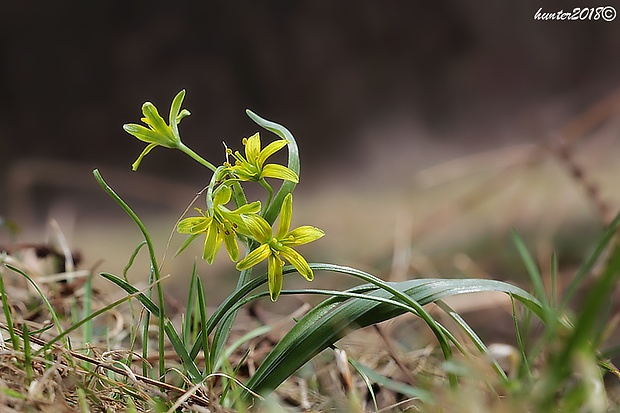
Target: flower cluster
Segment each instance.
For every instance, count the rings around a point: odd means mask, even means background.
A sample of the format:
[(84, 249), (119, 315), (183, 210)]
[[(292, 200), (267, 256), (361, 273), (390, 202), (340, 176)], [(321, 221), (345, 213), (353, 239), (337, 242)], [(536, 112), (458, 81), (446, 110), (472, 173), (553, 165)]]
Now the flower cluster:
[[(256, 133), (242, 142), (245, 147), (245, 155), (226, 148), (227, 158), (232, 156), (234, 163), (226, 162), (217, 169), (182, 143), (177, 126), (181, 119), (191, 113), (180, 108), (186, 91), (182, 91), (174, 98), (170, 111), (168, 125), (161, 117), (153, 104), (147, 101), (141, 109), (145, 117), (141, 119), (148, 127), (135, 124), (124, 124), (125, 131), (148, 144), (133, 165), (135, 171), (145, 155), (156, 146), (179, 149), (213, 171), (214, 175), (208, 188), (205, 211), (197, 208), (199, 215), (182, 219), (177, 226), (177, 232), (190, 235), (189, 243), (204, 233), (205, 238), (202, 258), (212, 264), (223, 242), (231, 260), (237, 263), (236, 268), (241, 271), (248, 270), (264, 260), (268, 261), (268, 282), (271, 299), (276, 301), (282, 289), (284, 261), (289, 262), (308, 282), (314, 278), (313, 272), (305, 258), (293, 248), (316, 240), (324, 235), (323, 230), (310, 226), (303, 226), (290, 230), (292, 215), (292, 195), (290, 191), (283, 197), (275, 197), (282, 203), (273, 207), (279, 208), (279, 224), (275, 235), (271, 224), (265, 218), (265, 213), (271, 205), (273, 192), (266, 178), (284, 180), (295, 184), (299, 182), (298, 173), (286, 166), (267, 162), (268, 158), (289, 144), (287, 139), (278, 139), (261, 148), (260, 134)], [(269, 197), (264, 208), (260, 201), (247, 203), (241, 182), (258, 182), (269, 191)], [(249, 253), (240, 261), (239, 240), (248, 247)], [(235, 210), (226, 206), (232, 202), (236, 203)]]

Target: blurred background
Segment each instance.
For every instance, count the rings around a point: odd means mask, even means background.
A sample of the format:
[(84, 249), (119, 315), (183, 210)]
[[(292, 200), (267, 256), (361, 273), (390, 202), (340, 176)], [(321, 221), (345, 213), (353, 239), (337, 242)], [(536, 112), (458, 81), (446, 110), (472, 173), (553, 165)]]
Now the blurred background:
[[(512, 227), (533, 234), (532, 245), (544, 262), (554, 247), (569, 266), (617, 208), (618, 143), (620, 96), (620, 21), (536, 21), (533, 16), (541, 7), (547, 12), (604, 4), (529, 1), (464, 3), (453, 1), (417, 2), (395, 1), (240, 1), (215, 2), (77, 1), (2, 2), (0, 15), (0, 215), (20, 226), (19, 242), (57, 242), (58, 234), (50, 230), (49, 219), (54, 218), (71, 248), (81, 253), (85, 267), (119, 274), (141, 237), (137, 229), (92, 178), (91, 170), (98, 167), (111, 186), (145, 219), (162, 254), (177, 219), (210, 177), (206, 170), (180, 153), (159, 148), (146, 157), (137, 173), (129, 168), (145, 145), (123, 132), (121, 124), (139, 121), (141, 103), (151, 100), (166, 118), (171, 100), (180, 89), (188, 90), (184, 106), (193, 113), (180, 124), (184, 142), (216, 165), (224, 160), (222, 141), (240, 150), (240, 139), (259, 130), (243, 112), (247, 108), (290, 129), (299, 142), (302, 158), (301, 182), (296, 193), (295, 225), (310, 224), (326, 229), (327, 237), (303, 250), (311, 261), (333, 261), (365, 268), (393, 278), (442, 274), (516, 277), (523, 269), (498, 264), (517, 258), (508, 233)], [(185, 273), (201, 245), (181, 259), (169, 258), (182, 240), (177, 235), (171, 243), (166, 265), (170, 273)], [(231, 271), (223, 252), (215, 268), (200, 267), (203, 272)], [(11, 243), (8, 231), (2, 230), (0, 240)]]

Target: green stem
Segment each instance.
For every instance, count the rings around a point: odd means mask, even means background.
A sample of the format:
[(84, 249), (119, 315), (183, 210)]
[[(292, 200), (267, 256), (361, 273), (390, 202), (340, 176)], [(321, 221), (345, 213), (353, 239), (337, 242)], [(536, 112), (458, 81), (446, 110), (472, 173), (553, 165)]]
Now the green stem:
[(215, 172), (216, 168), (213, 164), (209, 162), (196, 153), (191, 149), (182, 143), (179, 143), (178, 148), (180, 150), (202, 165), (206, 167), (212, 171)]
[(262, 178), (258, 181), (268, 192), (268, 198), (264, 208), (263, 207), (263, 211), (267, 211), (268, 210), (270, 205), (273, 198), (273, 190), (272, 188), (267, 181), (263, 178)]

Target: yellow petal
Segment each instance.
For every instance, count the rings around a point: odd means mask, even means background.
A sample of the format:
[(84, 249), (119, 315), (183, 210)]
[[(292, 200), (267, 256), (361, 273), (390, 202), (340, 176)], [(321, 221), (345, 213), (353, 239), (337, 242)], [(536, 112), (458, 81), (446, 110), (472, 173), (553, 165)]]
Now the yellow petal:
[(288, 193), (284, 199), (281, 206), (279, 227), (277, 233), (276, 238), (280, 239), (284, 237), (289, 231), (290, 225), (292, 218), (292, 193)]
[(260, 175), (261, 178), (271, 178), (280, 179), (296, 183), (300, 182), (297, 174), (289, 168), (282, 165), (276, 164), (266, 164), (262, 169)]
[(257, 132), (245, 141), (245, 148), (246, 160), (251, 164), (255, 165), (260, 155), (260, 148), (261, 144), (260, 137), (259, 133)]
[(237, 270), (244, 270), (252, 267), (256, 265), (266, 259), (271, 254), (271, 250), (268, 244), (264, 244), (249, 253), (244, 259), (238, 262), (236, 266)]
[(279, 296), (282, 289), (282, 285), (283, 277), (282, 270), (283, 264), (281, 260), (277, 257), (270, 254), (268, 262), (268, 283), (271, 300), (275, 302)]
[(301, 226), (288, 233), (285, 237), (278, 239), (285, 245), (300, 245), (308, 243), (317, 240), (325, 235), (324, 231), (318, 228), (310, 226)]
[(315, 278), (312, 270), (303, 256), (293, 249), (287, 246), (283, 246), (280, 251), (280, 255), (286, 260), (292, 264), (295, 268), (306, 280), (311, 281)]
[(280, 139), (270, 143), (264, 148), (260, 153), (257, 159), (257, 165), (260, 167), (265, 163), (267, 158), (287, 145), (288, 143), (285, 139)]

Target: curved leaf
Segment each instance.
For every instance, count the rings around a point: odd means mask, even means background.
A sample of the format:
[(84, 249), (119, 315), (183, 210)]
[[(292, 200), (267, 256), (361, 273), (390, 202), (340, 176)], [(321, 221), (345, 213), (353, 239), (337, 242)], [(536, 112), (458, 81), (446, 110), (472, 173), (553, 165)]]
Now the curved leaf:
[[(283, 126), (274, 122), (266, 120), (247, 108), (246, 113), (256, 124), (288, 141), (288, 168), (292, 171), (299, 177), (300, 173), (300, 169), (299, 152), (297, 144), (293, 136), (289, 130)], [(265, 214), (264, 217), (271, 225), (275, 221), (280, 211), (281, 205), (286, 195), (292, 192), (296, 185), (296, 183), (290, 180), (284, 180), (280, 188)]]
[[(393, 318), (404, 313), (404, 309), (388, 304), (359, 298), (344, 301), (343, 297), (332, 297), (323, 302), (304, 316), (271, 351), (248, 382), (247, 387), (258, 394), (267, 395), (298, 369), (320, 352), (353, 330), (361, 328)], [(393, 288), (403, 293), (423, 305), (454, 295), (486, 291), (495, 291), (510, 294), (538, 316), (543, 316), (543, 310), (538, 300), (520, 288), (500, 281), (473, 279), (416, 279), (398, 283), (386, 283)], [(354, 292), (364, 292), (369, 295), (398, 300), (392, 294), (375, 286), (364, 285), (348, 290)], [(312, 264), (313, 269), (319, 269), (344, 272), (342, 267)]]

